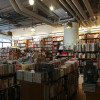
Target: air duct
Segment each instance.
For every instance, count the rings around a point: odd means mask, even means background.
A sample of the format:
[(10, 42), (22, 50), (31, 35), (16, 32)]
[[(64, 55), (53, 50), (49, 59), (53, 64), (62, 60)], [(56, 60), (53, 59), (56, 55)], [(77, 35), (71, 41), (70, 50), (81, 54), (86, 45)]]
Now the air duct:
[[(45, 23), (53, 26), (54, 25), (56, 25), (54, 23), (39, 15), (35, 13), (30, 10), (29, 10), (23, 6), (23, 5), (20, 0), (10, 0), (11, 3), (16, 12), (20, 13), (18, 14), (24, 14), (22, 15), (27, 16), (37, 20), (41, 21)], [(15, 1), (16, 1), (16, 2), (15, 3)]]
[(88, 0), (83, 0), (83, 2), (89, 13), (93, 22), (94, 20), (95, 22), (96, 18), (92, 9), (90, 4)]
[(85, 20), (83, 18), (78, 11), (74, 5), (71, 1), (72, 0), (66, 0), (66, 1), (74, 11), (78, 16), (81, 20)]
[(72, 0), (73, 3), (76, 7), (82, 16), (84, 17), (85, 21), (88, 21), (88, 18), (84, 11), (77, 0)]
[(75, 18), (78, 22), (79, 23), (83, 26), (85, 25), (78, 19), (74, 13), (71, 8), (67, 7), (69, 6), (63, 1), (65, 0), (59, 0), (62, 5), (70, 12), (73, 17), (75, 17)]
[(12, 6), (16, 12), (20, 14), (28, 17), (33, 18), (33, 17), (22, 12), (17, 5), (15, 1), (16, 0), (9, 0)]
[(24, 13), (29, 15), (38, 20), (50, 25), (54, 25), (52, 24), (54, 23), (41, 16), (35, 13), (30, 10), (29, 10), (23, 6), (23, 5), (20, 0), (15, 0), (18, 6), (23, 13), (24, 11)]

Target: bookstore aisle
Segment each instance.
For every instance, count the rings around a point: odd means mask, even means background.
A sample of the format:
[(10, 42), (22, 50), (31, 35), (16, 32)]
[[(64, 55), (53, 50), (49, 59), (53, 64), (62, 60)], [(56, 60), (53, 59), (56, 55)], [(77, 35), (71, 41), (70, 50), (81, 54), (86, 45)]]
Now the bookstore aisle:
[(0, 100), (100, 100), (100, 0), (0, 0)]

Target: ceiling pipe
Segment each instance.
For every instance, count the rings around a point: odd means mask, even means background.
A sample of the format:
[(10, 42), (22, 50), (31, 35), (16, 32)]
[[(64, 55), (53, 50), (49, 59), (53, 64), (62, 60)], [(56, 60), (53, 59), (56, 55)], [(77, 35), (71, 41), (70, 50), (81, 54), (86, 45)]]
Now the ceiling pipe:
[(66, 1), (74, 11), (79, 17), (81, 20), (85, 20), (84, 19), (80, 14), (77, 9), (71, 1), (72, 0), (66, 0)]
[(83, 9), (77, 0), (72, 0), (73, 3), (76, 7), (82, 16), (84, 17), (85, 21), (88, 21), (88, 18)]
[(78, 19), (74, 13), (71, 8), (67, 7), (69, 6), (63, 1), (65, 0), (59, 0), (60, 2), (71, 14), (78, 22), (79, 23), (83, 26), (85, 25)]
[(24, 8), (20, 0), (16, 0), (16, 3), (15, 0), (10, 0), (11, 3), (16, 12), (18, 12), (18, 13), (23, 15), (26, 16), (27, 16), (34, 19), (41, 21), (45, 23), (53, 26), (52, 22), (41, 16), (31, 11), (26, 8)]
[(83, 2), (89, 13), (93, 22), (94, 20), (95, 22), (96, 18), (93, 11), (91, 6), (88, 0), (83, 0)]
[(54, 25), (54, 23), (39, 15), (30, 10), (29, 10), (23, 6), (23, 5), (20, 0), (15, 0), (18, 6), (23, 13), (24, 11), (24, 13), (29, 15), (38, 20), (43, 22), (52, 26)]
[(15, 1), (16, 0), (9, 0), (12, 6), (16, 12), (22, 15), (29, 17), (33, 19), (33, 17), (22, 12), (17, 5)]
[(72, 0), (66, 0), (66, 1), (74, 11), (78, 16), (82, 22), (83, 25), (86, 26), (86, 23), (84, 23), (84, 19), (78, 11), (77, 9), (71, 1)]
[(55, 17), (53, 18), (58, 20), (58, 17), (57, 16), (53, 14), (53, 12), (46, 8), (38, 1), (35, 2), (36, 7), (42, 11), (47, 15), (50, 16), (51, 15)]

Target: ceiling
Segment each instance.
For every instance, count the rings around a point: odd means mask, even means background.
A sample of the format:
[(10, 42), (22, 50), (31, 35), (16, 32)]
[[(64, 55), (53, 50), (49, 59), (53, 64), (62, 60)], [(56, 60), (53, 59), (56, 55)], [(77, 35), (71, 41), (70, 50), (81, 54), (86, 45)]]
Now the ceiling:
[[(89, 19), (91, 18), (91, 15), (85, 5), (83, 1), (86, 1), (84, 0), (35, 0), (35, 5), (33, 7), (28, 4), (28, 0), (20, 0), (24, 7), (31, 11), (32, 12), (34, 12), (30, 14), (34, 14), (38, 16), (39, 17), (34, 17), (34, 16), (29, 14), (27, 15), (25, 11), (24, 13), (26, 14), (16, 12), (14, 8), (10, 2), (10, 0), (0, 0), (0, 31), (8, 30), (9, 28), (9, 22), (10, 24), (10, 29), (26, 27), (32, 26), (32, 18), (33, 20), (33, 25), (35, 25), (45, 23), (51, 25), (63, 24), (69, 21), (76, 21), (85, 23), (86, 26), (88, 22), (89, 23), (90, 20), (88, 21), (86, 21), (84, 17), (83, 12), (81, 12), (83, 10), (87, 18)], [(100, 11), (100, 0), (89, 0), (89, 2), (90, 5), (92, 9), (94, 16), (99, 15)], [(82, 9), (80, 12), (80, 7), (79, 9), (78, 6), (75, 5), (74, 1), (77, 1), (81, 7)], [(54, 11), (50, 11), (49, 8), (52, 5), (54, 7)], [(75, 9), (72, 8), (68, 1), (72, 4), (73, 4)], [(76, 8), (77, 11), (75, 11)], [(16, 1), (18, 0), (14, 0)], [(78, 11), (78, 15), (77, 13)]]

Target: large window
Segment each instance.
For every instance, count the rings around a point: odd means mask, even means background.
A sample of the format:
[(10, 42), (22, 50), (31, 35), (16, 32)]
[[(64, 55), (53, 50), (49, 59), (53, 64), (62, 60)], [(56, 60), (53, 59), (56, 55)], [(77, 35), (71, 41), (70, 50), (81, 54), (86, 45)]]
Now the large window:
[(10, 47), (11, 47), (11, 43), (3, 43), (3, 48)]
[(10, 36), (0, 34), (0, 48), (11, 47), (11, 37), (8, 37)]

